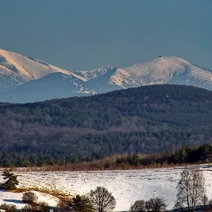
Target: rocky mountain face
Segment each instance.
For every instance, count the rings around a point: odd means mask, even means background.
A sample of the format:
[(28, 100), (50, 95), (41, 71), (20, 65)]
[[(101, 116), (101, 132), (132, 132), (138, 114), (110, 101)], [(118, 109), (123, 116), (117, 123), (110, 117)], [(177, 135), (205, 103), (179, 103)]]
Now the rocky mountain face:
[(5, 102), (20, 103), (42, 101), (55, 98), (64, 98), (68, 97), (81, 96), (104, 93), (115, 90), (154, 84), (169, 84), (190, 85), (207, 89), (212, 91), (212, 71), (200, 67), (192, 64), (180, 58), (174, 57), (160, 57), (151, 61), (122, 68), (114, 67), (105, 67), (93, 70), (72, 72), (65, 70), (39, 60), (11, 52), (0, 49), (0, 101)]

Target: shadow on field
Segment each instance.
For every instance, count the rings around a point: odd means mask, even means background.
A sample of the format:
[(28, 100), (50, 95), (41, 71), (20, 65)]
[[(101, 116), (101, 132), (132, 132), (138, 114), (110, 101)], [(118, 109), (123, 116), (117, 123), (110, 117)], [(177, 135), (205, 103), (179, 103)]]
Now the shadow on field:
[(22, 204), (24, 203), (20, 200), (12, 199), (4, 199), (5, 202), (14, 203), (18, 204)]

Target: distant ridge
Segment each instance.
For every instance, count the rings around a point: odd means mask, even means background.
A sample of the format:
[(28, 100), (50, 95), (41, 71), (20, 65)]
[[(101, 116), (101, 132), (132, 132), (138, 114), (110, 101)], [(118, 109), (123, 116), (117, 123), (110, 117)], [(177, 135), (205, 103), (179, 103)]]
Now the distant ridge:
[(3, 102), (19, 103), (43, 101), (48, 99), (90, 95), (104, 93), (115, 90), (130, 88), (146, 85), (161, 84), (169, 84), (190, 85), (203, 88), (208, 90), (212, 90), (212, 71), (200, 67), (192, 64), (189, 62), (177, 57), (160, 57), (151, 61), (122, 68), (114, 67), (104, 67), (92, 70), (71, 72), (71, 71), (64, 70), (52, 65), (36, 59), (0, 49), (0, 101)]

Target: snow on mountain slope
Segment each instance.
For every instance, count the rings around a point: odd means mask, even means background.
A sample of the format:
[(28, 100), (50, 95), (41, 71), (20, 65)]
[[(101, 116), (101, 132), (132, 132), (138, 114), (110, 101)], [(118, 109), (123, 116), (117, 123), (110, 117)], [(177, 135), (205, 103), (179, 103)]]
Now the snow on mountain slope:
[[(119, 81), (125, 82), (121, 86), (125, 88), (145, 85), (160, 84), (182, 84), (191, 85), (199, 87), (203, 87), (212, 90), (212, 72), (194, 65), (180, 58), (174, 57), (160, 57), (149, 62), (138, 64), (133, 65), (124, 69), (126, 74), (122, 75), (119, 75)], [(115, 85), (117, 80), (111, 80)]]
[(173, 84), (190, 85), (207, 89), (212, 91), (212, 71), (194, 65), (180, 58), (174, 57), (160, 57), (151, 61), (139, 64), (135, 64), (131, 66), (123, 68), (111, 67), (104, 67), (87, 71), (70, 72), (36, 59), (0, 49), (0, 101), (6, 101), (16, 103), (33, 102), (47, 100), (45, 99), (79, 96), (90, 95), (104, 93), (115, 90), (156, 84)]
[[(93, 70), (90, 72), (81, 72), (82, 76), (87, 78), (88, 80), (84, 85), (87, 92), (91, 94), (96, 93), (103, 93), (108, 92), (113, 90), (122, 89), (141, 86), (147, 85), (160, 84), (173, 84), (190, 85), (207, 89), (212, 91), (212, 72), (194, 65), (180, 58), (174, 57), (161, 57), (145, 63), (137, 64), (124, 68), (106, 67), (108, 68), (102, 69)], [(82, 89), (82, 93), (84, 92)]]
[(98, 76), (91, 79), (86, 82), (85, 81), (84, 88), (88, 91), (89, 89), (92, 93), (93, 94), (103, 93), (115, 90), (120, 89), (120, 86), (117, 84), (111, 84), (110, 81), (112, 76), (116, 73), (117, 69), (118, 68), (112, 67), (108, 67), (102, 71)]
[[(14, 72), (14, 68), (15, 69), (17, 73), (18, 73), (24, 77), (31, 79), (36, 79), (41, 78), (51, 73), (58, 72), (60, 72), (68, 75), (70, 72), (56, 67), (54, 66), (35, 59), (28, 57), (12, 52), (7, 51), (0, 49), (0, 52), (1, 60), (5, 60), (6, 61), (2, 64), (5, 64), (5, 67), (9, 69)], [(13, 69), (11, 69), (9, 68), (13, 67)]]
[(75, 74), (69, 71), (61, 69), (57, 67), (41, 61), (12, 52), (7, 51), (0, 49), (0, 84), (1, 92), (3, 92), (10, 89), (30, 81), (39, 79), (44, 77), (52, 73), (59, 73), (57, 72), (67, 75), (71, 75), (81, 80), (86, 81), (87, 80), (82, 77), (78, 76)]
[(109, 72), (110, 70), (116, 68), (114, 67), (109, 67), (105, 66), (107, 67), (96, 68), (98, 69), (89, 70), (79, 71), (75, 72), (77, 75), (82, 77), (86, 79), (87, 82), (88, 80), (96, 78), (101, 76), (107, 74), (108, 70)]
[(161, 84), (166, 83), (172, 78), (174, 74), (178, 75), (183, 73), (185, 69), (185, 66), (188, 66), (188, 63), (185, 62), (179, 58), (167, 58), (161, 57), (152, 61), (140, 64), (133, 65), (133, 66), (126, 68), (127, 71), (133, 79), (135, 79), (137, 83), (144, 85), (155, 84)]
[(115, 73), (111, 76), (109, 84), (114, 84), (122, 88), (126, 88), (130, 85), (135, 85), (136, 83), (135, 81), (126, 70), (122, 69), (117, 69)]

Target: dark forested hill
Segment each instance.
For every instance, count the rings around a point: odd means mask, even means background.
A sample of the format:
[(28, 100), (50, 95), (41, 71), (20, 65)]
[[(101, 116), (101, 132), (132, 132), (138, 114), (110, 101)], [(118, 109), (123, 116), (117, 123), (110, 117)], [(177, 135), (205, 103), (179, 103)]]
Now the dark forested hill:
[(0, 106), (0, 137), (1, 141), (0, 156), (0, 165), (4, 166), (13, 164), (17, 166), (51, 164), (77, 161), (98, 159), (110, 155), (120, 153), (145, 153), (145, 154), (169, 150), (173, 150), (182, 145), (198, 145), (204, 143), (212, 143), (212, 92), (202, 89), (193, 87), (173, 85), (154, 85), (117, 91), (89, 97), (80, 97), (54, 100), (36, 103), (20, 104), (10, 104), (2, 103)]

